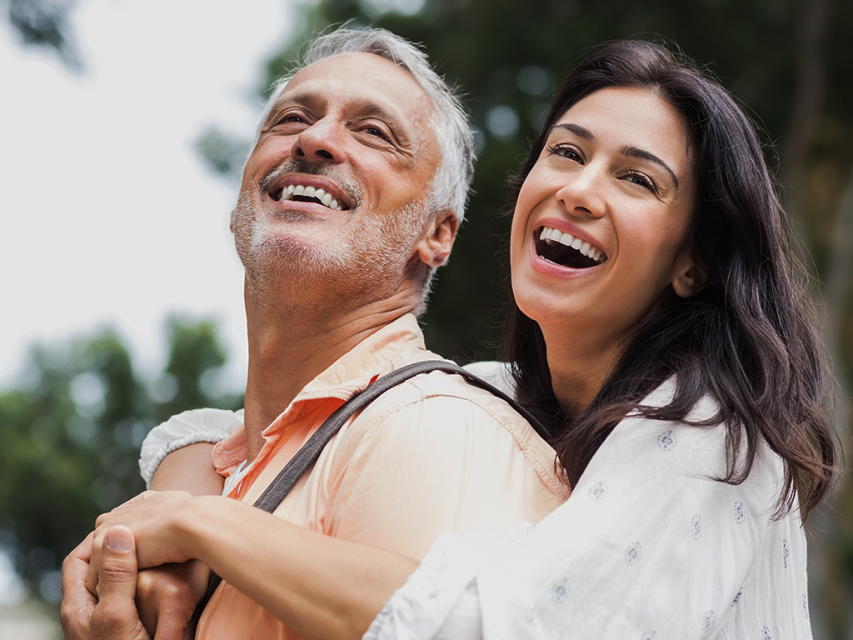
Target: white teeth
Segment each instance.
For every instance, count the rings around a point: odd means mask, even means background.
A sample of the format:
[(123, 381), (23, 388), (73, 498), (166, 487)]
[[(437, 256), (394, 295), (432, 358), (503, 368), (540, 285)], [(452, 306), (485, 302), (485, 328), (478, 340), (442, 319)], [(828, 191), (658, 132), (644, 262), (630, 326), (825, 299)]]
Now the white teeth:
[(320, 201), (324, 206), (337, 211), (341, 211), (342, 207), (332, 195), (321, 188), (316, 188), (312, 186), (296, 185), (291, 184), (283, 188), (280, 195), (279, 200), (290, 200), (295, 196), (313, 197)]
[(552, 245), (557, 242), (577, 250), (583, 255), (599, 263), (603, 262), (606, 258), (605, 254), (601, 251), (593, 247), (589, 243), (574, 237), (570, 234), (561, 232), (557, 229), (548, 227), (543, 227), (540, 232), (539, 238), (547, 244)]

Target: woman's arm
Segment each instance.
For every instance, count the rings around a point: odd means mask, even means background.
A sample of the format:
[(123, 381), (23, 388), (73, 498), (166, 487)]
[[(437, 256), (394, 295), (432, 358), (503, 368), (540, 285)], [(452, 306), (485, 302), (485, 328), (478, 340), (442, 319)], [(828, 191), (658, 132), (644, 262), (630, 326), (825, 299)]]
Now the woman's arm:
[(212, 463), (212, 457), (213, 443), (196, 443), (181, 448), (167, 455), (161, 462), (154, 473), (150, 483), (150, 489), (157, 491), (186, 491), (194, 496), (207, 495), (221, 495), (224, 483), (224, 479), (215, 469)]
[(417, 561), (387, 551), (334, 538), (306, 530), (240, 502), (216, 496), (193, 497), (183, 493), (168, 492), (151, 495), (99, 517), (89, 578), (89, 589), (94, 589), (104, 533), (113, 525), (122, 524), (130, 528), (136, 540), (140, 568), (198, 559), (239, 590), (260, 604), (303, 638), (360, 638), (386, 602), (418, 565)]
[[(522, 526), (510, 540), (494, 543), (472, 536), (439, 537), (411, 579), (390, 599), (365, 638), (373, 639), (416, 640), (480, 637), (459, 630), (479, 623), (487, 637), (515, 640), (566, 635), (600, 640), (668, 637), (701, 640), (722, 632), (727, 637), (746, 637), (757, 627), (761, 636), (809, 638), (806, 598), (805, 540), (796, 510), (778, 521), (771, 519), (783, 478), (781, 461), (764, 446), (747, 479), (737, 486), (714, 480), (726, 471), (725, 429), (689, 427), (638, 418), (625, 419), (601, 447), (565, 504), (536, 525)], [(457, 569), (468, 563), (468, 572)]]
[[(197, 443), (215, 444), (234, 432), (243, 422), (242, 411), (236, 412), (214, 409), (199, 409), (175, 415), (153, 429), (146, 437), (142, 445), (139, 463), (141, 475), (149, 488), (153, 488), (153, 477), (164, 460), (171, 459), (174, 454), (182, 449)], [(168, 488), (177, 489), (186, 489), (182, 485)], [(209, 457), (206, 466), (212, 466)]]

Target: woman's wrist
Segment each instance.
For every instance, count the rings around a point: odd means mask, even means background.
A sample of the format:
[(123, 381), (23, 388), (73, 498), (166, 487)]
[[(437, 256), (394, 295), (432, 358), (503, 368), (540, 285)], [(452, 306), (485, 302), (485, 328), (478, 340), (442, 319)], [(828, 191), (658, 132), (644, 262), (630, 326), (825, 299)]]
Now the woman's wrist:
[(188, 498), (174, 513), (170, 526), (170, 537), (178, 551), (189, 559), (197, 559), (209, 566), (217, 563), (211, 552), (219, 547), (216, 541), (217, 536), (230, 530), (229, 520), (233, 517), (239, 517), (239, 513), (229, 517), (228, 513), (241, 503), (220, 496), (204, 495)]

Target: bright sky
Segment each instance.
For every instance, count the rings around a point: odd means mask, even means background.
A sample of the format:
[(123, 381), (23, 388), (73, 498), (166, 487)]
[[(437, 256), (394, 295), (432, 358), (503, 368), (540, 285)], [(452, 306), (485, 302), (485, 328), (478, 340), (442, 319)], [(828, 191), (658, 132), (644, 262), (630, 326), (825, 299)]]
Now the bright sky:
[(14, 385), (26, 345), (35, 340), (52, 341), (110, 324), (118, 329), (148, 373), (165, 361), (164, 316), (169, 310), (220, 318), (233, 366), (228, 378), (239, 382), (244, 377), (246, 344), (242, 302), (242, 273), (227, 226), (229, 213), (236, 199), (236, 186), (224, 184), (208, 174), (193, 150), (193, 142), (206, 125), (215, 123), (250, 137), (261, 106), (254, 92), (261, 79), (261, 63), (297, 28), (294, 1), (259, 0), (83, 0), (74, 21), (86, 68), (82, 75), (71, 75), (50, 52), (17, 46), (7, 23), (0, 24), (0, 74), (3, 96), (0, 123), (0, 216), (0, 298), (4, 302), (0, 335), (0, 388)]

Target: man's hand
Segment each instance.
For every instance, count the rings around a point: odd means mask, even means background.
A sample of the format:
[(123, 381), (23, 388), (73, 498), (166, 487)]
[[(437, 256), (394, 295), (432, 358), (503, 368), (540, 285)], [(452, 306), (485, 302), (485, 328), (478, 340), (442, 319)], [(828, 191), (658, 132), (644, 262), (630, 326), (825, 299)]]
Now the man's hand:
[(135, 542), (132, 533), (125, 527), (115, 526), (104, 532), (98, 574), (99, 596), (95, 596), (87, 589), (86, 582), (92, 550), (93, 535), (88, 536), (64, 561), (62, 584), (63, 596), (60, 612), (60, 618), (66, 640), (151, 640), (139, 618), (135, 603), (137, 579), (137, 568)]
[(196, 607), (206, 591), (210, 573), (209, 569), (199, 561), (193, 560), (182, 564), (171, 564), (140, 571), (137, 587), (136, 600), (140, 618), (149, 634), (154, 636), (156, 631), (156, 640), (180, 640), (193, 638), (197, 621), (193, 616)]

